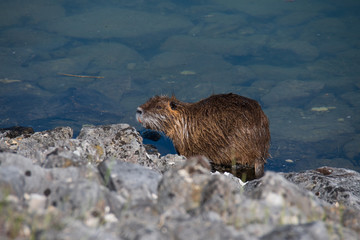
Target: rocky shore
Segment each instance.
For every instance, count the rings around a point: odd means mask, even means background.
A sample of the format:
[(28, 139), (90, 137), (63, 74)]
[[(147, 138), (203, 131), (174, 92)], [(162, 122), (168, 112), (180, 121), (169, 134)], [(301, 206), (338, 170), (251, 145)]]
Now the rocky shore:
[(189, 159), (175, 155), (160, 156), (156, 151), (148, 151), (136, 129), (126, 124), (83, 127), (77, 138), (73, 138), (73, 130), (68, 127), (60, 127), (53, 130), (35, 133), (28, 129), (12, 129), (0, 131), (0, 239), (341, 239), (358, 239), (360, 232), (360, 173), (348, 169), (325, 167), (298, 173), (283, 173), (267, 172), (263, 178), (242, 184), (238, 179), (230, 174), (211, 173), (208, 161), (201, 157)]

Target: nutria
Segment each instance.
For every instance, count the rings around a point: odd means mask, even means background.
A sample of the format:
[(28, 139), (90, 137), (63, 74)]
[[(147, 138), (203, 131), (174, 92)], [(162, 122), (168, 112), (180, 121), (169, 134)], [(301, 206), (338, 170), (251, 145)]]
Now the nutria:
[(231, 166), (235, 163), (245, 167), (250, 167), (254, 173), (256, 178), (262, 177), (264, 170), (264, 165), (269, 155), (270, 136), (268, 119), (257, 101), (241, 96), (230, 93), (226, 94), (213, 95), (196, 103), (187, 103), (179, 101), (175, 97), (159, 96), (152, 97), (144, 104), (137, 108), (136, 118), (144, 127), (165, 133), (172, 141), (178, 153), (187, 157), (198, 155), (204, 155), (214, 164)]

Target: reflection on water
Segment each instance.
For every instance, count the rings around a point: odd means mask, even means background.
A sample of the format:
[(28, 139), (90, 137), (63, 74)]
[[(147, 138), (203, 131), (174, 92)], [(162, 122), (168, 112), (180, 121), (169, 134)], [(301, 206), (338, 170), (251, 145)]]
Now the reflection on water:
[[(266, 166), (267, 170), (286, 171), (297, 171), (325, 165), (350, 168), (360, 171), (360, 85), (359, 81), (360, 47), (359, 16), (360, 4), (357, 0), (337, 1), (308, 0), (300, 1), (264, 0), (252, 1), (216, 0), (191, 2), (162, 0), (149, 2), (139, 1), (110, 1), (106, 3), (92, 0), (78, 2), (37, 0), (26, 2), (18, 0), (3, 0), (0, 4), (0, 127), (19, 125), (33, 127), (36, 131), (53, 128), (60, 125), (70, 125), (77, 133), (83, 124), (104, 124), (126, 122), (140, 129), (134, 117), (136, 107), (152, 96), (158, 94), (175, 94), (180, 100), (192, 102), (216, 93), (232, 92), (258, 100), (270, 119), (272, 139), (271, 158)], [(174, 151), (169, 142), (162, 139), (156, 142), (150, 142), (158, 147), (163, 154)], [(84, 78), (79, 75), (103, 77), (99, 78)]]

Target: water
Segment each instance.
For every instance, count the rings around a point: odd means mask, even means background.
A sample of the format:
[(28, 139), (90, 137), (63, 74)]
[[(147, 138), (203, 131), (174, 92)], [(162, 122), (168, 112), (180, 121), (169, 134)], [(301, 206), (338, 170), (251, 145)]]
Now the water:
[[(215, 93), (232, 92), (259, 100), (270, 120), (272, 138), (271, 157), (266, 166), (266, 170), (285, 171), (298, 171), (325, 166), (344, 167), (360, 171), (360, 80), (360, 43), (359, 18), (360, 2), (356, 0), (339, 1), (331, 0), (260, 0), (256, 1), (234, 0), (189, 1), (90, 1), (2, 0), (0, 7), (0, 127), (19, 125), (33, 127), (36, 132), (62, 125), (72, 126), (77, 133), (84, 124), (105, 124), (126, 122), (142, 130), (134, 117), (136, 107), (155, 94), (175, 94), (180, 100), (194, 102)], [(163, 154), (175, 151), (167, 139), (155, 142), (145, 140), (157, 146)]]

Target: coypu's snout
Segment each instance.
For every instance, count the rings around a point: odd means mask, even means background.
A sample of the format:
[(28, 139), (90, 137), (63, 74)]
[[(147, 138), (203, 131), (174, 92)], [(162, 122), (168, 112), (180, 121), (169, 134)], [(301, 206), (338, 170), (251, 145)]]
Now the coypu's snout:
[(138, 107), (136, 111), (136, 118), (139, 123), (142, 123), (141, 118), (142, 120), (143, 109), (139, 107)]

